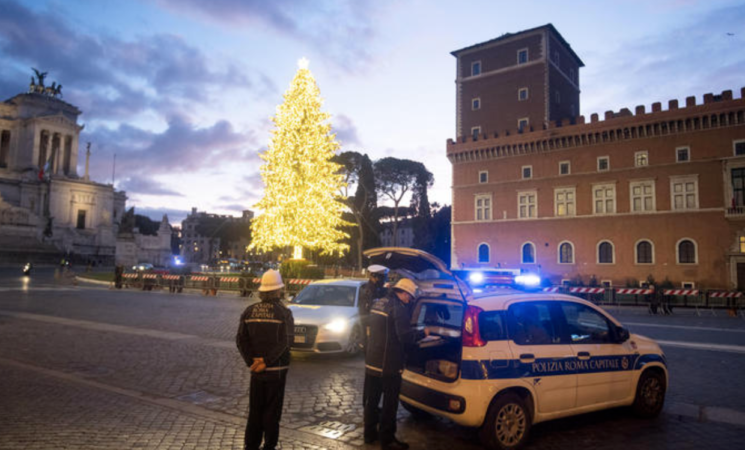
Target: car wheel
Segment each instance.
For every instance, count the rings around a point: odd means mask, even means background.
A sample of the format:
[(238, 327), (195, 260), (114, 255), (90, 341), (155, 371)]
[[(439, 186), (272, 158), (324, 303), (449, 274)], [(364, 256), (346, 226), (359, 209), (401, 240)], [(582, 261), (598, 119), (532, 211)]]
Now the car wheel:
[(481, 439), (483, 444), (489, 448), (503, 450), (512, 450), (521, 448), (527, 441), (532, 422), (531, 414), (526, 402), (514, 393), (505, 393), (497, 398), (490, 407), (484, 425), (481, 430)]
[(347, 344), (345, 348), (345, 353), (350, 356), (356, 355), (361, 351), (362, 336), (361, 329), (359, 325), (355, 325), (351, 330)]
[(666, 381), (663, 373), (658, 370), (646, 370), (640, 377), (637, 387), (635, 399), (632, 408), (636, 415), (645, 418), (657, 417), (663, 408), (666, 389)]
[(402, 400), (400, 402), (404, 409), (409, 412), (414, 419), (428, 419), (432, 417), (432, 414), (406, 402)]

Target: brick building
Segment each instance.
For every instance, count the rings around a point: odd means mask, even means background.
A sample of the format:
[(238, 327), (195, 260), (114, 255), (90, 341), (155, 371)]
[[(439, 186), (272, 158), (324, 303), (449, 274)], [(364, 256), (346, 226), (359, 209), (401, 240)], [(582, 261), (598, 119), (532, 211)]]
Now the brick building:
[[(604, 114), (603, 121), (594, 113), (589, 120), (574, 114), (579, 108), (579, 69), (583, 64), (552, 25), (546, 25), (453, 52), (458, 61), (456, 139), (447, 141), (447, 155), (453, 166), (452, 267), (509, 267), (538, 272), (556, 284), (580, 277), (585, 284), (594, 276), (597, 281), (616, 286), (653, 276), (657, 281), (668, 279), (678, 287), (745, 289), (745, 87), (735, 99), (731, 91), (704, 95), (703, 104), (688, 96), (684, 106), (671, 99), (664, 110), (661, 103), (654, 103), (650, 112), (643, 106)], [(521, 50), (528, 48), (527, 64)], [(528, 88), (527, 99), (520, 91)]]

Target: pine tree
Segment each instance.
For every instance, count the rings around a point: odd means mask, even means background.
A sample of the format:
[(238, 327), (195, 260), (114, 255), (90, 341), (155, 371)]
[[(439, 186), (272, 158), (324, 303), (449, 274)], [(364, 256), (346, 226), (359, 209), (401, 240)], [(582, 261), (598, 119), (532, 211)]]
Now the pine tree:
[(341, 253), (348, 250), (349, 245), (339, 242), (349, 236), (339, 229), (350, 224), (341, 219), (345, 206), (338, 194), (344, 182), (339, 165), (331, 161), (339, 147), (328, 121), (330, 115), (321, 111), (322, 102), (319, 89), (307, 65), (307, 60), (303, 59), (298, 63), (300, 67), (284, 96), (284, 103), (277, 107), (276, 116), (272, 119), (275, 125), (268, 150), (259, 156), (266, 162), (261, 167), (261, 175), (265, 185), (264, 198), (255, 206), (264, 212), (252, 221), (252, 247), (265, 252), (278, 247), (294, 246), (294, 258), (302, 258), (302, 247), (318, 250), (323, 254)]

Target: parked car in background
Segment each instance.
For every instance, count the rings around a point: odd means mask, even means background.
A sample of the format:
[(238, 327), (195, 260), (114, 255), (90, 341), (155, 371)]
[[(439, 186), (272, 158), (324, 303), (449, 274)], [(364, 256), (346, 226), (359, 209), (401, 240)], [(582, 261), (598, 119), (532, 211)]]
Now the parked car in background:
[(381, 248), (365, 251), (370, 264), (381, 264), (417, 282), (420, 295), (413, 309), (412, 326), (428, 330), (430, 335), (409, 351), (403, 377), (400, 398), (403, 406), (415, 415), (430, 414), (446, 417), (461, 425), (480, 428), (481, 441), (491, 449), (517, 449), (526, 444), (531, 426), (536, 423), (621, 406), (630, 406), (641, 417), (654, 417), (662, 411), (668, 380), (666, 359), (659, 345), (651, 339), (631, 333), (603, 309), (587, 301), (573, 296), (523, 291), (512, 288), (474, 294), (459, 278), (453, 276), (442, 261), (423, 251), (405, 248)]
[(366, 281), (352, 280), (319, 280), (308, 285), (290, 302), (289, 307), (293, 314), (295, 327), (294, 341), (291, 347), (293, 351), (320, 353), (345, 353), (349, 355), (356, 355), (361, 349), (362, 333), (357, 306), (361, 287)]
[(133, 266), (132, 270), (136, 272), (143, 272), (150, 271), (154, 270), (154, 266), (152, 264), (148, 263), (139, 263), (134, 266)]

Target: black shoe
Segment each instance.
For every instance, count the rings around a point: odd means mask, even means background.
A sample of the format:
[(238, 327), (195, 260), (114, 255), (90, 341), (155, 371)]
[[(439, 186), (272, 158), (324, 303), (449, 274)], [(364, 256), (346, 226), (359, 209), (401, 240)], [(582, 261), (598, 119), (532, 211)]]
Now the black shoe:
[(381, 445), (382, 450), (406, 450), (410, 447), (407, 443), (400, 441), (394, 438), (395, 439), (391, 442), (386, 444)]

